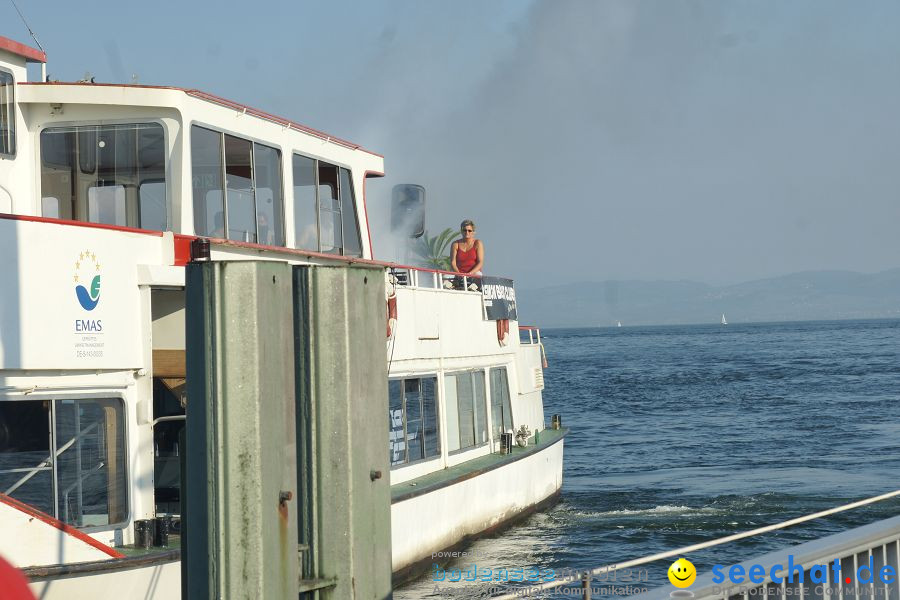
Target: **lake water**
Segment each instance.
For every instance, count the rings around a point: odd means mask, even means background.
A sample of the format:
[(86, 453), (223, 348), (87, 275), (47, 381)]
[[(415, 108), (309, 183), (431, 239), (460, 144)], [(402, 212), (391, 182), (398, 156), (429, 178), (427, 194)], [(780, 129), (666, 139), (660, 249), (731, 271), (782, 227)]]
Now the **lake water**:
[[(900, 320), (857, 321), (544, 330), (549, 367), (545, 372), (545, 416), (558, 412), (571, 431), (565, 442), (563, 498), (556, 506), (496, 535), (472, 544), (478, 559), (457, 562), (456, 567), (472, 564), (492, 568), (542, 567), (584, 569), (628, 560), (770, 524), (900, 488)], [(688, 555), (701, 574), (715, 564), (731, 564), (774, 550), (900, 513), (900, 501), (891, 501)], [(395, 592), (395, 599), (454, 597), (447, 590), (467, 584), (442, 582), (438, 594), (430, 574)], [(665, 584), (670, 560), (647, 566), (650, 588)], [(477, 597), (477, 590), (470, 590), (455, 597)]]

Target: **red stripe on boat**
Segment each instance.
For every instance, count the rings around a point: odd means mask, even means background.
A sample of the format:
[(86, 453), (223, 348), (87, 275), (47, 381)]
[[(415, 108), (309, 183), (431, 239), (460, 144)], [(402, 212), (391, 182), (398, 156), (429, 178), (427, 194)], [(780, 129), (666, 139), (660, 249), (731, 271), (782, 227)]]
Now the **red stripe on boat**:
[(8, 496), (4, 494), (0, 493), (0, 502), (27, 514), (44, 522), (64, 532), (105, 553), (114, 558), (124, 558), (124, 555), (107, 545), (102, 543), (80, 531), (33, 507)]

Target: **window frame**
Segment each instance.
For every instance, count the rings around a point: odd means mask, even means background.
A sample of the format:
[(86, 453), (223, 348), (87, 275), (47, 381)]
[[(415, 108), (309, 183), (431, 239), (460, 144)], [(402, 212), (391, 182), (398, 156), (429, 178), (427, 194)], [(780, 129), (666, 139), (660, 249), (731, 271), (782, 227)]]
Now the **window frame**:
[[(36, 401), (40, 402), (49, 401), (49, 412), (50, 428), (49, 434), (52, 464), (50, 468), (51, 480), (50, 494), (53, 500), (53, 512), (48, 514), (68, 526), (86, 533), (94, 533), (126, 528), (133, 520), (133, 499), (131, 479), (130, 432), (128, 404), (126, 398), (120, 393), (107, 393), (100, 392), (88, 394), (60, 394), (32, 395), (25, 397), (0, 397), (0, 401), (10, 403)], [(59, 502), (58, 459), (56, 452), (58, 444), (57, 433), (57, 401), (90, 401), (105, 400), (117, 402), (123, 426), (119, 435), (122, 440), (122, 478), (124, 482), (124, 501), (123, 520), (101, 525), (79, 526), (63, 521)]]
[(8, 87), (10, 91), (9, 98), (7, 105), (7, 114), (9, 118), (9, 143), (11, 152), (5, 152), (0, 149), (0, 157), (8, 159), (15, 159), (17, 155), (17, 134), (16, 95), (16, 78), (13, 72), (7, 68), (0, 67), (0, 74), (7, 74), (11, 78)]
[[(254, 211), (254, 217), (257, 241), (249, 243), (271, 247), (288, 247), (286, 235), (287, 227), (285, 215), (286, 196), (285, 191), (285, 172), (286, 168), (285, 159), (286, 154), (283, 146), (270, 140), (265, 140), (200, 121), (192, 120), (187, 126), (189, 136), (185, 145), (185, 151), (189, 165), (189, 173), (188, 180), (193, 182), (194, 166), (193, 155), (191, 147), (194, 127), (200, 128), (220, 136), (221, 185), (224, 225), (224, 234), (223, 239), (228, 239), (227, 180), (226, 175), (227, 169), (225, 143), (225, 136), (230, 136), (251, 143), (250, 153)], [(280, 210), (280, 233), (282, 245), (259, 244), (259, 223), (257, 211), (256, 176), (256, 145), (264, 146), (277, 151), (279, 159), (281, 205)], [(196, 210), (192, 189), (190, 199), (190, 209), (193, 225), (192, 230), (194, 235), (200, 237), (212, 237), (211, 235), (197, 233)], [(229, 240), (241, 243), (248, 243), (240, 240)], [(294, 201), (292, 192), (290, 201)]]
[(355, 254), (351, 256), (362, 258), (364, 253), (360, 225), (360, 221), (357, 209), (357, 202), (353, 178), (353, 171), (351, 168), (338, 165), (338, 175), (339, 191), (342, 207), (342, 250), (346, 257), (346, 237), (344, 215), (347, 212), (343, 205), (344, 201), (343, 192), (343, 171), (346, 170), (350, 188), (349, 193), (350, 194), (351, 212), (353, 218), (356, 240), (359, 250), (358, 256)]
[[(483, 442), (477, 442), (473, 445), (450, 450), (448, 445), (448, 456), (453, 456), (478, 449), (490, 446), (492, 441), (491, 407), (489, 401), (490, 385), (489, 378), (484, 368), (476, 368), (472, 369), (463, 369), (444, 372), (443, 379), (445, 383), (447, 377), (454, 377), (464, 374), (468, 374), (472, 377), (473, 403), (473, 436), (478, 433), (475, 427), (475, 422), (477, 418), (477, 408), (474, 402), (476, 394), (476, 387), (474, 381), (474, 374), (480, 374), (484, 383), (482, 400), (484, 404), (485, 414), (485, 430), (487, 434), (487, 440)], [(457, 436), (460, 430), (459, 423), (458, 394), (457, 395)]]
[[(392, 382), (398, 382), (400, 386), (400, 394), (402, 403), (401, 410), (401, 415), (403, 426), (403, 432), (404, 448), (406, 460), (402, 462), (392, 463), (388, 466), (392, 470), (399, 469), (414, 465), (421, 464), (441, 459), (443, 455), (443, 446), (441, 440), (442, 434), (440, 378), (436, 372), (427, 374), (403, 375), (388, 378), (388, 386)], [(421, 416), (423, 436), (425, 431), (426, 418), (424, 386), (422, 382), (427, 379), (433, 379), (434, 385), (435, 423), (436, 429), (437, 453), (431, 456), (424, 455), (427, 448), (423, 439), (423, 458), (409, 461), (409, 453), (405, 383), (408, 380), (419, 380), (419, 396), (422, 408)], [(390, 390), (388, 390), (389, 399), (388, 406), (390, 412)]]
[[(348, 165), (297, 150), (292, 150), (290, 165), (292, 172), (292, 188), (291, 193), (292, 213), (296, 214), (296, 200), (293, 188), (297, 187), (293, 177), (293, 156), (314, 161), (315, 183), (314, 187), (316, 218), (317, 249), (299, 247), (295, 230), (292, 249), (306, 250), (342, 256), (349, 256), (362, 258), (364, 254), (363, 242), (359, 215), (357, 209), (357, 197), (354, 186), (354, 170)], [(336, 189), (337, 199), (340, 204), (341, 226), (341, 237), (340, 254), (323, 250), (322, 225), (322, 211), (319, 194), (320, 184), (320, 162), (333, 167), (336, 171)], [(341, 170), (347, 170), (350, 186), (350, 194), (351, 210), (355, 224), (355, 232), (358, 245), (360, 249), (358, 254), (347, 254), (344, 236), (345, 226), (345, 220), (344, 216), (347, 211), (344, 205), (343, 190), (341, 175)], [(335, 213), (334, 209), (329, 209), (328, 213)]]
[[(45, 196), (42, 184), (43, 170), (43, 161), (41, 136), (46, 130), (63, 129), (71, 129), (76, 130), (80, 128), (131, 125), (159, 125), (163, 132), (163, 174), (166, 194), (165, 203), (166, 218), (165, 229), (161, 230), (126, 226), (130, 228), (156, 232), (174, 231), (175, 220), (174, 193), (175, 185), (171, 167), (173, 159), (173, 153), (171, 149), (171, 133), (168, 122), (163, 118), (154, 118), (150, 117), (145, 119), (128, 118), (104, 120), (62, 121), (42, 124), (38, 128), (36, 134), (37, 138), (36, 167), (40, 214), (43, 216), (43, 198), (54, 198), (59, 206), (60, 199), (53, 196)], [(79, 219), (77, 215), (73, 214), (72, 218), (51, 217), (59, 220), (92, 223), (91, 221)], [(137, 209), (137, 216), (140, 220), (140, 205)], [(101, 226), (110, 227), (111, 225), (96, 223)], [(78, 162), (75, 166), (80, 170), (81, 166)], [(136, 186), (139, 194), (140, 185)]]

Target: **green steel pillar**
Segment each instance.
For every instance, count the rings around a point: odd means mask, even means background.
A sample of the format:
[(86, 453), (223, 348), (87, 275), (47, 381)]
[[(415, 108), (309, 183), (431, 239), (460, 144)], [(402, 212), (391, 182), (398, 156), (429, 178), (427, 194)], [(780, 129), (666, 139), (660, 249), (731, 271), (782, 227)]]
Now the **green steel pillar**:
[(182, 560), (183, 588), (190, 600), (222, 598), (233, 599), (297, 599), (299, 588), (297, 528), (296, 445), (292, 322), (293, 314), (291, 267), (283, 262), (204, 262), (188, 264), (186, 278), (187, 383), (188, 387), (186, 481), (190, 482), (186, 499), (187, 543)]
[(303, 554), (303, 577), (310, 581), (330, 580), (334, 584), (310, 593), (307, 597), (319, 600), (378, 599), (391, 598), (391, 546), (388, 436), (387, 365), (385, 347), (386, 317), (383, 269), (370, 267), (316, 267), (294, 268), (296, 380), (297, 389), (298, 481), (300, 488), (300, 541), (307, 549)]

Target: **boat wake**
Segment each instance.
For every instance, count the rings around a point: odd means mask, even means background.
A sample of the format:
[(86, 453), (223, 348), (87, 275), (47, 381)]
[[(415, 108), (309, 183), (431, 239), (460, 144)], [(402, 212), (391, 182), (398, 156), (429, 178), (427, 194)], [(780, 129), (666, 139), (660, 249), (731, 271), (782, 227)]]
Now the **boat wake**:
[(721, 514), (726, 511), (720, 508), (704, 507), (699, 508), (679, 505), (669, 505), (666, 504), (643, 509), (622, 509), (606, 511), (572, 511), (571, 515), (575, 517), (586, 518), (600, 518), (630, 516), (651, 516), (656, 515), (668, 517), (675, 516), (696, 516)]

